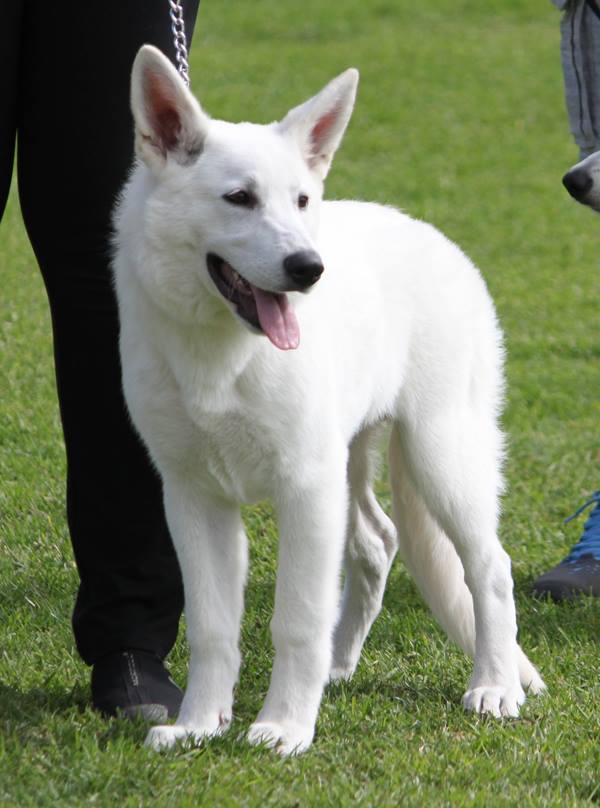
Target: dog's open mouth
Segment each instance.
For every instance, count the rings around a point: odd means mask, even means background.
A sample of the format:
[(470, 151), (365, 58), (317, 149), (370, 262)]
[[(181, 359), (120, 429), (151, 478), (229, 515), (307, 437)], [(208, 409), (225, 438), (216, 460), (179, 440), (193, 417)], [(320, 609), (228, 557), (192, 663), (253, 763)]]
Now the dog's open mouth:
[(229, 264), (214, 253), (208, 253), (207, 258), (207, 265), (210, 276), (223, 297), (234, 306), (237, 314), (257, 330), (265, 334), (276, 347), (283, 351), (298, 348), (300, 338), (298, 322), (286, 295), (262, 290), (250, 283)]

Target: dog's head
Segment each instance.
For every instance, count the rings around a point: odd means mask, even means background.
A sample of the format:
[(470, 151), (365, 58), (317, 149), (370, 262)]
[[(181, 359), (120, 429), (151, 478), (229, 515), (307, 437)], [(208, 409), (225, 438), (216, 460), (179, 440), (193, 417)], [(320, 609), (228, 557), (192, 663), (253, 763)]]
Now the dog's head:
[(294, 309), (294, 292), (307, 292), (319, 279), (324, 269), (316, 247), (318, 212), (325, 178), (349, 120), (354, 102), (359, 73), (352, 68), (341, 74), (309, 101), (291, 110), (281, 121), (267, 125), (227, 122), (209, 119), (171, 64), (155, 47), (143, 46), (138, 53), (132, 70), (132, 108), (135, 121), (136, 155), (147, 168), (149, 191), (144, 225), (159, 253), (165, 244), (169, 250), (169, 278), (156, 279), (157, 266), (148, 267), (154, 296), (168, 284), (178, 286), (187, 295), (203, 295), (203, 306), (231, 318), (231, 313), (256, 332), (265, 334), (281, 350), (298, 347), (299, 331)]
[(579, 202), (589, 206), (594, 210), (600, 212), (600, 150), (592, 154), (571, 168), (563, 177), (563, 183), (571, 195)]

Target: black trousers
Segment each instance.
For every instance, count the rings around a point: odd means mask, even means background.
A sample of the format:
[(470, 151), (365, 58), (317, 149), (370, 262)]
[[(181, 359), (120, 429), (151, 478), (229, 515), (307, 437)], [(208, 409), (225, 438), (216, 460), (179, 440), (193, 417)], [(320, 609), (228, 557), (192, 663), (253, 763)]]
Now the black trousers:
[[(111, 280), (108, 243), (112, 205), (132, 161), (132, 122), (129, 107), (129, 76), (134, 56), (141, 43), (153, 43), (174, 58), (168, 0), (64, 0), (60, 4), (41, 0), (0, 0), (0, 217), (4, 209), (12, 175), (15, 141), (18, 146), (18, 185), (23, 218), (44, 279), (52, 315), (57, 387), (67, 455), (67, 515), (80, 581), (72, 622), (80, 656), (89, 664), (108, 653), (126, 648), (149, 650), (164, 658), (175, 641), (183, 603), (181, 576), (164, 517), (160, 483), (129, 420), (122, 395), (118, 347), (118, 318)], [(188, 40), (193, 30), (199, 0), (183, 0)]]

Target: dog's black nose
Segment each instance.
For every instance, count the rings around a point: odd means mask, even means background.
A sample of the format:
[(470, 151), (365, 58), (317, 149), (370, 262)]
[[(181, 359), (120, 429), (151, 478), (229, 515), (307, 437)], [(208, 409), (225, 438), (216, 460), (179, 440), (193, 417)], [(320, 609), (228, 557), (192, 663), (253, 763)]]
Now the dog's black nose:
[(303, 290), (313, 285), (320, 277), (324, 269), (320, 256), (313, 250), (303, 250), (292, 254), (286, 257), (283, 262), (284, 270), (296, 286), (298, 290)]
[(571, 170), (565, 174), (562, 181), (569, 193), (577, 200), (582, 200), (592, 187), (593, 180), (586, 168), (577, 168)]

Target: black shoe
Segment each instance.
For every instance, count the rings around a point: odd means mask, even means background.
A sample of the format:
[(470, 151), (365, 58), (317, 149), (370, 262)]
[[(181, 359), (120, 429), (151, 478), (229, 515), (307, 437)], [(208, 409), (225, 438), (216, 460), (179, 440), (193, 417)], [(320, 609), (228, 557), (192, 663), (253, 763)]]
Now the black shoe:
[(589, 554), (580, 557), (577, 561), (571, 561), (565, 560), (538, 578), (534, 585), (533, 594), (539, 597), (549, 596), (556, 601), (568, 600), (583, 594), (600, 596), (600, 560)]
[(159, 657), (150, 652), (135, 650), (128, 650), (110, 654), (100, 659), (93, 665), (91, 678), (92, 706), (106, 716), (121, 714), (129, 718), (141, 718), (152, 723), (162, 723), (178, 714), (183, 696), (182, 692), (172, 679)]
[(586, 508), (595, 503), (596, 505), (585, 524), (581, 539), (572, 549), (568, 556), (555, 567), (538, 578), (533, 587), (533, 595), (538, 596), (549, 596), (557, 602), (585, 594), (600, 596), (600, 491), (597, 491), (568, 521), (578, 515)]

